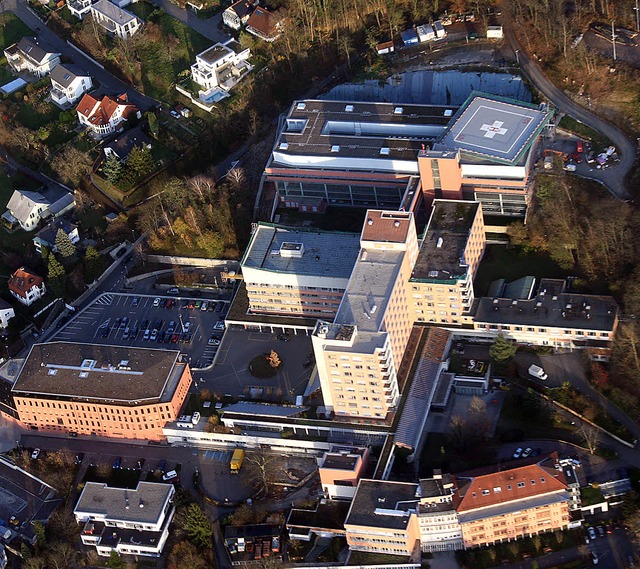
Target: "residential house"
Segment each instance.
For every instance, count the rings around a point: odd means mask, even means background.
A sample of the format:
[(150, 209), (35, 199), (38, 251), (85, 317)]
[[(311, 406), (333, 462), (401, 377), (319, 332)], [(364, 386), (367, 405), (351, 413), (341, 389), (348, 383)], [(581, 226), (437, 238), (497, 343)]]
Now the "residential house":
[(328, 499), (350, 499), (354, 497), (357, 485), (368, 465), (369, 453), (369, 448), (347, 447), (340, 447), (336, 446), (324, 454), (318, 470), (323, 490)]
[(9, 303), (2, 299), (0, 299), (0, 328), (7, 328), (10, 319), (15, 316), (15, 312), (13, 307)]
[(68, 236), (72, 244), (79, 243), (79, 237), (78, 226), (62, 218), (57, 218), (51, 222), (37, 233), (33, 240), (34, 245), (38, 253), (42, 254), (43, 247), (54, 253), (58, 252), (56, 241), (57, 234), (61, 230)]
[(52, 101), (62, 107), (67, 107), (73, 104), (86, 92), (92, 88), (92, 81), (91, 77), (72, 66), (59, 64), (51, 70), (50, 77), (52, 87), (50, 92)]
[(359, 482), (355, 496), (344, 524), (348, 546), (352, 550), (398, 555), (411, 555), (419, 545), (420, 531), (416, 514), (419, 497), (419, 484), (364, 479)]
[(125, 10), (109, 0), (98, 0), (96, 3), (91, 5), (90, 10), (94, 20), (108, 32), (122, 39), (129, 39), (139, 30), (142, 25), (142, 21), (129, 11)]
[(81, 20), (91, 11), (92, 0), (67, 0), (67, 6), (72, 15), (76, 17)]
[(234, 40), (229, 40), (223, 44), (216, 44), (196, 56), (196, 62), (191, 66), (192, 80), (203, 88), (199, 93), (199, 97), (202, 102), (209, 103), (218, 101), (227, 96), (229, 91), (254, 67), (248, 61), (251, 54), (249, 48), (245, 48), (238, 42)]
[(571, 501), (571, 496), (562, 470), (544, 466), (540, 463), (478, 475), (455, 475), (456, 492), (453, 498), (462, 532), (462, 536), (465, 548), (489, 545), (497, 542), (508, 541), (540, 533), (566, 529), (570, 523), (569, 508)]
[(247, 0), (239, 0), (235, 2), (224, 11), (222, 17), (224, 24), (233, 29), (240, 30), (248, 21), (255, 8), (259, 3), (258, 1), (254, 2)]
[(169, 534), (169, 527), (175, 512), (173, 501), (175, 490), (175, 485), (140, 481), (134, 489), (111, 487), (105, 483), (87, 482), (74, 509), (74, 515), (78, 524), (82, 526), (81, 540), (84, 545), (95, 547), (100, 556), (109, 557), (112, 552), (149, 557), (157, 557), (161, 555)]
[(24, 267), (19, 267), (11, 276), (8, 281), (9, 292), (20, 302), (28, 307), (46, 293), (46, 287), (43, 278), (28, 270)]
[(97, 138), (102, 138), (109, 134), (122, 130), (124, 122), (138, 111), (135, 105), (128, 103), (127, 95), (123, 94), (114, 98), (106, 95), (99, 101), (89, 94), (85, 94), (78, 105), (76, 109), (79, 121), (83, 125)]
[(270, 12), (265, 7), (257, 7), (253, 12), (247, 21), (246, 26), (246, 31), (268, 42), (274, 42), (280, 35), (283, 28), (283, 19), (279, 14)]
[(14, 71), (19, 72), (25, 71), (38, 77), (42, 77), (48, 74), (54, 67), (60, 63), (60, 58), (61, 54), (53, 51), (48, 47), (42, 44), (35, 37), (23, 37), (21, 40), (5, 49), (4, 54), (9, 64)]
[(114, 140), (103, 146), (104, 153), (107, 158), (113, 156), (122, 162), (126, 162), (130, 152), (135, 147), (143, 147), (150, 150), (152, 146), (152, 141), (143, 131), (141, 126), (137, 126), (116, 137)]
[(41, 219), (47, 215), (47, 209), (52, 203), (39, 192), (20, 190), (15, 190), (7, 204), (8, 211), (3, 215), (3, 219), (12, 224), (18, 223), (23, 230), (27, 231), (32, 231), (37, 227)]

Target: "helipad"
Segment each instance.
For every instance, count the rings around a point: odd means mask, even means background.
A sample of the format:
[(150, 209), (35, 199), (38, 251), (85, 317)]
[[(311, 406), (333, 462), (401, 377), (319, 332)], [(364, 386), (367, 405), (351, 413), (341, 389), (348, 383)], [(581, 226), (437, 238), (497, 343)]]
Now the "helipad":
[(508, 162), (516, 162), (522, 153), (536, 137), (550, 116), (550, 112), (545, 112), (536, 108), (481, 96), (475, 96), (459, 110), (441, 141), (444, 146)]

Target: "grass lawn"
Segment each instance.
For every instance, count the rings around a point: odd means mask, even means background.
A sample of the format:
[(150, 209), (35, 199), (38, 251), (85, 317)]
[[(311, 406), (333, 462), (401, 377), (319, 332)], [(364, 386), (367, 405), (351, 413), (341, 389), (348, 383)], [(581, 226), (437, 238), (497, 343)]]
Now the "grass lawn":
[(139, 46), (138, 51), (141, 61), (142, 88), (145, 94), (157, 99), (173, 100), (173, 85), (176, 81), (179, 73), (189, 68), (194, 61), (196, 55), (211, 46), (213, 42), (166, 13), (157, 11), (155, 7), (145, 2), (139, 2), (127, 8), (143, 20), (148, 21), (160, 27), (163, 36), (159, 39), (150, 39)]
[(496, 279), (503, 278), (509, 282), (528, 275), (549, 278), (565, 278), (573, 272), (563, 269), (545, 253), (526, 253), (519, 248), (502, 245), (489, 245), (480, 264), (474, 284), (475, 296), (482, 296), (487, 293), (490, 283)]
[(2, 50), (20, 40), (24, 36), (34, 34), (21, 20), (11, 13), (5, 13), (0, 16), (0, 41)]
[(0, 85), (4, 85), (12, 81), (14, 77), (10, 71), (5, 57), (0, 60)]
[(16, 118), (22, 125), (31, 130), (38, 130), (39, 128), (57, 120), (61, 110), (48, 102), (44, 108), (44, 112), (37, 112), (32, 105), (26, 103), (22, 103), (18, 112)]
[(611, 145), (611, 140), (597, 131), (565, 114), (558, 126), (586, 139), (591, 141), (595, 150), (599, 151)]
[(100, 208), (93, 208), (95, 209), (86, 210), (81, 213), (76, 213), (79, 220), (85, 230), (90, 230), (92, 229), (99, 233), (105, 231), (107, 226), (107, 221), (103, 218), (104, 211)]
[[(9, 177), (4, 171), (0, 170), (0, 213), (3, 213), (11, 196), (16, 189), (35, 190), (39, 187), (35, 182), (21, 175), (17, 175)], [(15, 251), (20, 253), (24, 253), (26, 247), (30, 245), (34, 234), (19, 229), (12, 233), (7, 232), (4, 228), (0, 228), (0, 251)]]

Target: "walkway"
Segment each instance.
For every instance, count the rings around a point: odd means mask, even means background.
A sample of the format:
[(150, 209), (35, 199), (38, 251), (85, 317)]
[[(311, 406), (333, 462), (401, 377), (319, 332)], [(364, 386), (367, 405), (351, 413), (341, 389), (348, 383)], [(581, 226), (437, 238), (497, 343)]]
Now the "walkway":
[(123, 82), (82, 53), (72, 47), (52, 31), (46, 27), (42, 21), (27, 5), (26, 0), (3, 0), (3, 11), (12, 13), (25, 23), (41, 41), (61, 53), (65, 57), (73, 61), (75, 65), (84, 70), (108, 90), (115, 94), (127, 93), (129, 100), (137, 106), (140, 110), (145, 111), (159, 104), (155, 100), (140, 93), (131, 85)]
[(626, 187), (626, 177), (634, 165), (636, 158), (636, 145), (618, 128), (587, 110), (572, 100), (561, 90), (554, 85), (544, 74), (535, 62), (531, 59), (518, 41), (514, 34), (508, 2), (503, 2), (502, 6), (504, 34), (507, 45), (519, 62), (522, 72), (535, 86), (560, 112), (565, 113), (600, 132), (610, 139), (620, 152), (621, 156), (620, 163), (605, 170), (593, 172), (593, 178), (600, 181), (619, 199), (629, 199), (630, 195)]

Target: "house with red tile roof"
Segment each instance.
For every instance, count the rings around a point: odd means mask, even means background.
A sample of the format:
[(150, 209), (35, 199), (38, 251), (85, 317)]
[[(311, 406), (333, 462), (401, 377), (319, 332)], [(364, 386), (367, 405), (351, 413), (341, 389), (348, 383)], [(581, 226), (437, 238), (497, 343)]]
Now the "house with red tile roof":
[(9, 292), (20, 302), (28, 307), (34, 302), (43, 296), (46, 292), (46, 288), (43, 278), (30, 271), (24, 267), (19, 267), (11, 276), (8, 281)]
[(562, 471), (552, 467), (546, 467), (540, 462), (506, 470), (496, 471), (478, 475), (458, 475), (454, 477), (455, 483), (454, 505), (457, 511), (465, 548), (482, 546), (504, 541), (508, 541), (541, 533), (569, 528), (571, 494)]
[(246, 24), (246, 31), (268, 42), (273, 42), (280, 36), (283, 26), (283, 19), (280, 14), (271, 12), (265, 8), (259, 6), (253, 11)]
[(134, 105), (129, 103), (126, 93), (113, 98), (106, 95), (100, 100), (96, 99), (87, 92), (81, 100), (76, 109), (79, 121), (83, 125), (94, 134), (95, 137), (102, 138), (112, 133), (122, 130), (124, 122), (139, 110)]

